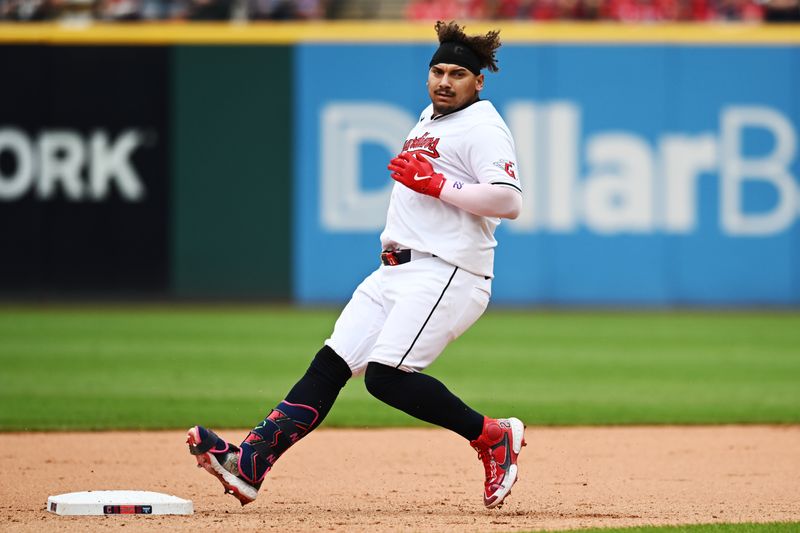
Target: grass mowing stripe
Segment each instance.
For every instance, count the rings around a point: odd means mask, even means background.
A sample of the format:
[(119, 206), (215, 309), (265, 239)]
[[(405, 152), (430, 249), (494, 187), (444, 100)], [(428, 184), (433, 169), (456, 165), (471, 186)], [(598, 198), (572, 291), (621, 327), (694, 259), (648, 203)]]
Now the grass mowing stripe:
[[(490, 310), (472, 329), (450, 346), (429, 370), (472, 406), (491, 415), (513, 414), (532, 424), (800, 423), (800, 313), (661, 312), (639, 313), (601, 312), (535, 312)], [(284, 308), (74, 308), (0, 308), (0, 430), (46, 429), (179, 428), (201, 421), (215, 427), (246, 427), (263, 417), (264, 411), (279, 401), (302, 373), (334, 325), (337, 311)], [(361, 379), (351, 380), (325, 423), (332, 426), (401, 426), (423, 424), (378, 402), (365, 391)]]

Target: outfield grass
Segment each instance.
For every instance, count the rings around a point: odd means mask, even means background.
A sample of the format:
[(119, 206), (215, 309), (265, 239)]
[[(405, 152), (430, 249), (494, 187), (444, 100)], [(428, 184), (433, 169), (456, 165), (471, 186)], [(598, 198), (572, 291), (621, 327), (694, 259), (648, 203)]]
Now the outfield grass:
[(676, 526), (616, 528), (601, 528), (579, 529), (564, 531), (560, 533), (795, 533), (800, 531), (800, 522), (777, 522), (757, 524), (753, 523), (735, 524), (709, 524)]
[[(800, 313), (680, 312), (535, 312), (490, 310), (471, 330), (451, 346), (429, 370), (472, 406), (491, 415), (515, 415), (532, 424), (800, 423)], [(0, 430), (143, 428), (183, 428), (198, 422), (215, 427), (248, 427), (262, 418), (299, 377), (331, 329), (337, 315), (336, 310), (301, 310), (290, 308), (80, 308), (27, 308), (0, 308)], [(327, 421), (328, 426), (400, 426), (420, 423), (371, 399), (359, 378), (345, 388)]]

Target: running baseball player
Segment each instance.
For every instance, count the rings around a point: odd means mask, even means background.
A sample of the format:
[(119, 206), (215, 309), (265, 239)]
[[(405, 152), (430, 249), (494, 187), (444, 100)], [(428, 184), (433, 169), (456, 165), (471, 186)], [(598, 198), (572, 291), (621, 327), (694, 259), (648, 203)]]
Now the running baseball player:
[(333, 331), (304, 374), (284, 398), (247, 436), (239, 446), (227, 442), (200, 425), (188, 430), (188, 447), (200, 466), (219, 479), (225, 489), (244, 505), (254, 500), (265, 476), (283, 453), (322, 422), (350, 377), (363, 374), (366, 387), (374, 397), (412, 416), (450, 430), (467, 439), (483, 463), (485, 474), (483, 501), (488, 509), (501, 505), (517, 479), (517, 459), (524, 442), (524, 424), (517, 418), (492, 419), (473, 410), (435, 378), (423, 372), (447, 347), (483, 314), (490, 300), (495, 242), (494, 232), (501, 218), (517, 218), (522, 203), (513, 138), (491, 102), (479, 98), (485, 82), (481, 69), (497, 72), (495, 53), (500, 44), (498, 31), (468, 37), (458, 24), (439, 22), (435, 26), (440, 45), (430, 60), (427, 83), (431, 104), (423, 111), (399, 153), (387, 166), (395, 182), (381, 239), (381, 265), (359, 285), (336, 322)]

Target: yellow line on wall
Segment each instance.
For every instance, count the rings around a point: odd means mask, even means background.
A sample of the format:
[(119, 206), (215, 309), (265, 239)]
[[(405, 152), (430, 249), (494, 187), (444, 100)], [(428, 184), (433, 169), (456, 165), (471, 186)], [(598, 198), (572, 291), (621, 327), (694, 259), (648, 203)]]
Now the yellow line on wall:
[[(133, 44), (146, 45), (185, 44), (292, 44), (306, 42), (327, 43), (431, 43), (435, 41), (433, 23), (336, 21), (332, 22), (241, 23), (189, 23), (185, 22), (98, 24), (16, 23), (0, 23), (0, 43), (115, 45)], [(505, 43), (589, 43), (612, 44), (622, 43), (659, 44), (777, 45), (800, 44), (800, 25), (724, 24), (663, 24), (635, 25), (612, 23), (540, 23), (496, 21), (492, 23), (482, 22), (466, 22), (467, 33), (476, 33), (498, 28)]]

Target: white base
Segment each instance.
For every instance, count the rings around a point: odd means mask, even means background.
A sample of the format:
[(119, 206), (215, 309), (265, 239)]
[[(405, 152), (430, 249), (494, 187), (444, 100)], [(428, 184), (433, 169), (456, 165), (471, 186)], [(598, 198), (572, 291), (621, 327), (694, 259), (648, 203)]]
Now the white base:
[(193, 514), (193, 506), (192, 501), (161, 493), (147, 491), (116, 490), (112, 491), (92, 491), (68, 493), (48, 497), (47, 510), (58, 515), (111, 515), (120, 514), (189, 515)]

